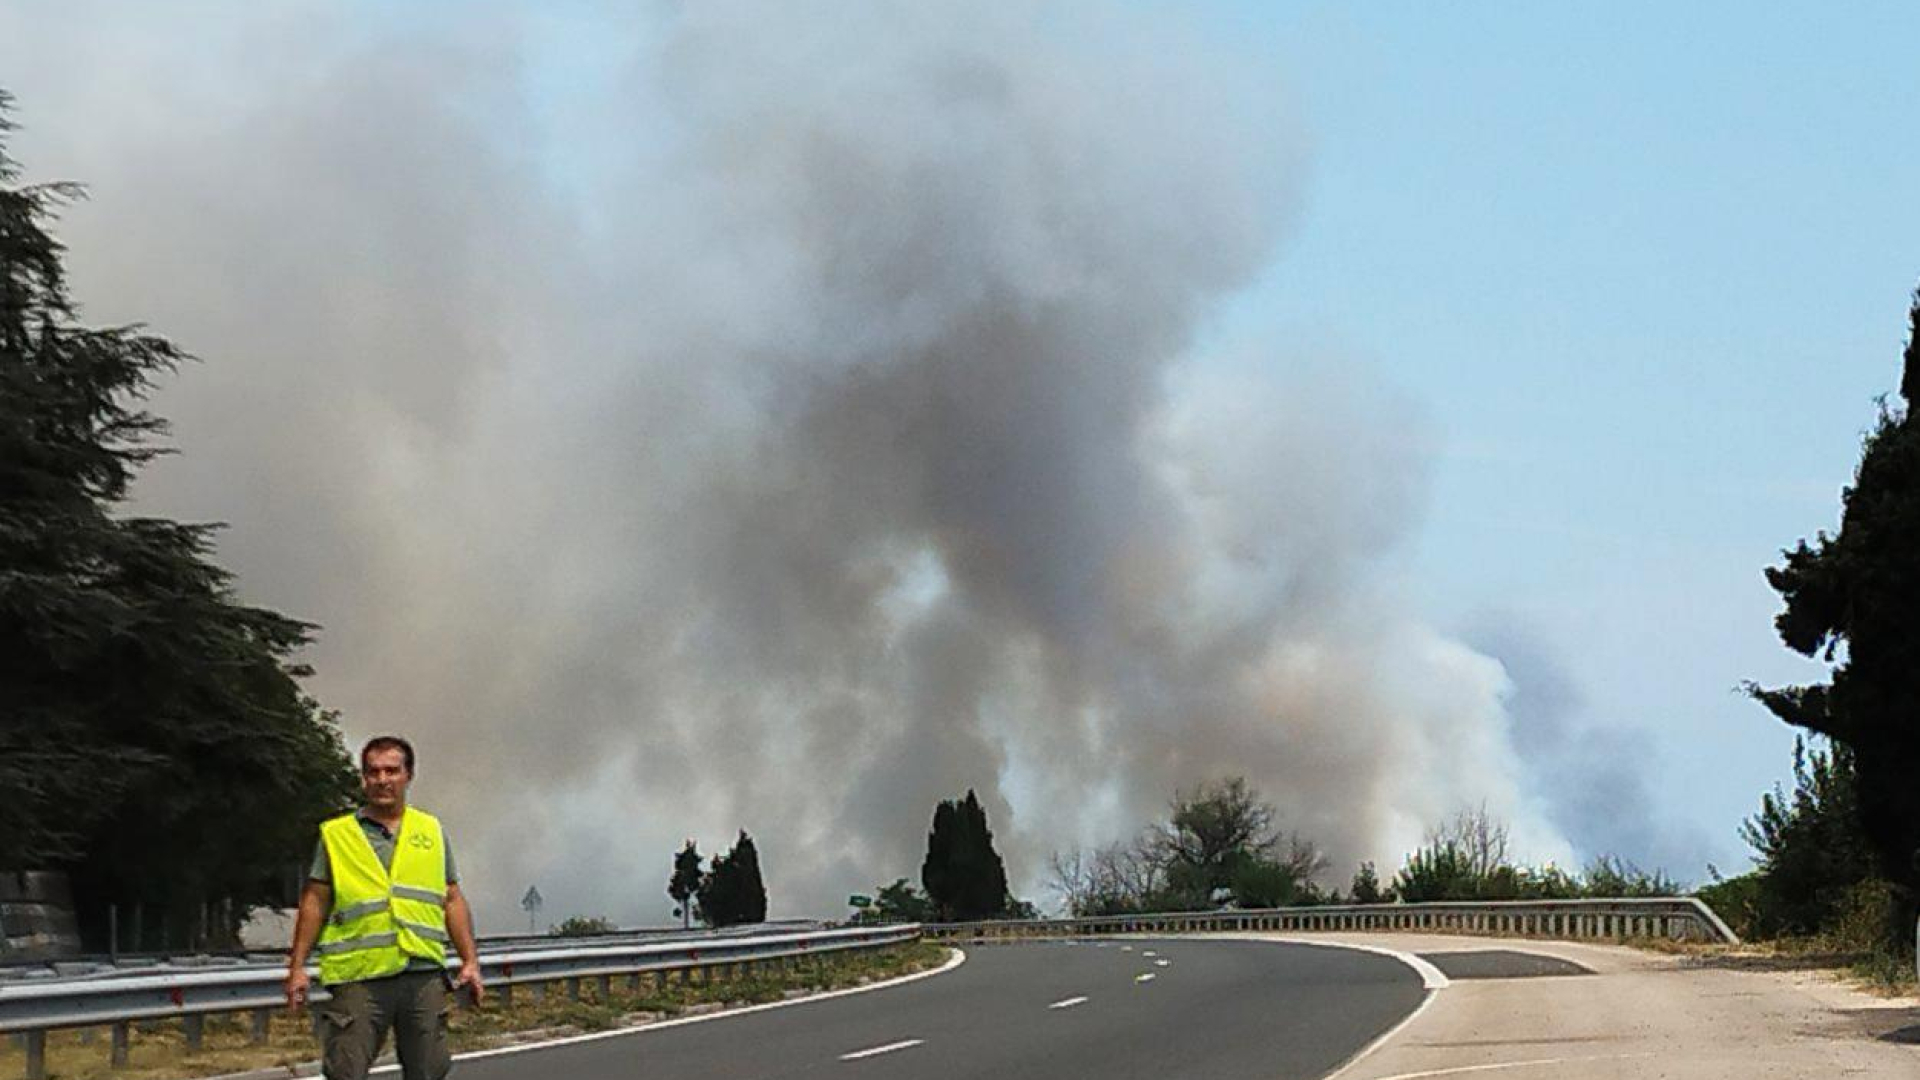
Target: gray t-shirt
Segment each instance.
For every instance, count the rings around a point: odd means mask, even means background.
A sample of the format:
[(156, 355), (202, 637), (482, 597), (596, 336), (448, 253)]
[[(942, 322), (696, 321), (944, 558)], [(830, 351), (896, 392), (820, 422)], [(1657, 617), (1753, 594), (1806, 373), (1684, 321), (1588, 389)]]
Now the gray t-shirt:
[[(396, 847), (397, 837), (383, 825), (370, 817), (363, 810), (356, 813), (356, 819), (382, 865), (390, 870)], [(325, 842), (323, 838), (317, 843), (308, 875), (310, 879), (331, 885), (331, 865)], [(457, 883), (458, 875), (450, 841), (445, 835), (443, 826), (442, 846), (445, 856), (445, 877), (449, 884)]]

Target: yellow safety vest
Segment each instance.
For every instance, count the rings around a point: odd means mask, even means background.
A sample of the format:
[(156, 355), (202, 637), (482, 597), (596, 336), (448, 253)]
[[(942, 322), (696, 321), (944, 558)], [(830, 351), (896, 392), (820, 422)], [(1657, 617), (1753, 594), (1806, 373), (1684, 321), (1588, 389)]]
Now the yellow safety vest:
[(328, 985), (383, 977), (404, 971), (413, 956), (444, 964), (446, 957), (446, 860), (441, 823), (431, 815), (408, 806), (404, 813), (390, 870), (382, 864), (353, 813), (326, 821), (320, 828), (331, 865), (333, 907), (318, 940), (321, 982)]

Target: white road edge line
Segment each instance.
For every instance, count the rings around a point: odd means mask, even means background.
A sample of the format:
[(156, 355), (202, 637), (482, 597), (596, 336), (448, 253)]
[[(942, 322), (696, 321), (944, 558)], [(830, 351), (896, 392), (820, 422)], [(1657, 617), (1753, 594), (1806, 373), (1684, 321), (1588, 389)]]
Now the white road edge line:
[(1090, 999), (1085, 996), (1076, 996), (1060, 1000), (1050, 1004), (1047, 1008), (1055, 1010), (1070, 1008), (1083, 1003)]
[(839, 1059), (843, 1061), (855, 1061), (909, 1048), (924, 1044), (924, 1039), (908, 1039), (859, 1051), (851, 1052), (840, 1055)]
[(1335, 1080), (1349, 1072), (1419, 1018), (1436, 999), (1439, 992), (1451, 986), (1449, 978), (1429, 961), (1412, 953), (1378, 946), (1290, 937), (1242, 935), (1208, 935), (1210, 939), (1268, 942), (1362, 951), (1390, 957), (1408, 966), (1421, 976), (1425, 993), (1419, 1006), (1404, 1018), (1358, 1051), (1321, 1079)]
[(1381, 1080), (1422, 1080), (1429, 1078), (1508, 1069), (1653, 1057), (1658, 1055), (1652, 1052), (1626, 1054), (1529, 1060), (1453, 1067), (1398, 1074)]
[[(644, 1025), (535, 1042), (460, 1053), (453, 1056), (454, 1061), (474, 1060), (612, 1038), (640, 1036), (663, 1029), (730, 1018), (785, 1007), (795, 1006), (889, 988), (947, 973), (964, 963), (968, 956), (963, 950), (949, 946), (950, 956), (944, 965), (889, 980), (802, 997), (677, 1018)], [(392, 1075), (400, 1072), (397, 1063), (374, 1068), (369, 1075)]]

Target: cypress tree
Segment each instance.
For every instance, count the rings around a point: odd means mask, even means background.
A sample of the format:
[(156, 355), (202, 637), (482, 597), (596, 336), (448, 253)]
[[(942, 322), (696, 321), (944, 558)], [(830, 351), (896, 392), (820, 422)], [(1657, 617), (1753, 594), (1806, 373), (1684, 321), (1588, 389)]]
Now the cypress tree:
[(922, 870), (922, 884), (941, 918), (950, 921), (971, 921), (1003, 914), (1007, 909), (1008, 889), (1003, 861), (995, 849), (985, 812), (971, 788), (962, 800), (945, 800), (936, 806)]
[(711, 868), (702, 880), (698, 893), (701, 918), (714, 928), (765, 921), (767, 902), (756, 849), (750, 837), (742, 830), (733, 849), (713, 858)]
[(701, 884), (701, 859), (694, 840), (688, 839), (684, 847), (674, 858), (674, 867), (666, 890), (678, 907), (683, 920), (683, 927), (690, 927), (693, 911), (693, 903)]
[(760, 923), (766, 920), (767, 898), (755, 844), (743, 829), (731, 855), (737, 876), (735, 922), (747, 924)]

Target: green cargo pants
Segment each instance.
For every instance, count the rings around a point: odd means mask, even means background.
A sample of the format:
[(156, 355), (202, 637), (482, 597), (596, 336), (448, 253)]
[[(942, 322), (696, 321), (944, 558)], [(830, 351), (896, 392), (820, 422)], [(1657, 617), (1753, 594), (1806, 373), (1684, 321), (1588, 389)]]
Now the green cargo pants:
[(330, 1000), (315, 1006), (316, 1022), (322, 1053), (322, 1072), (326, 1080), (364, 1080), (379, 1053), (388, 1031), (392, 1029), (404, 1080), (444, 1080), (452, 1064), (446, 1036), (446, 1018), (450, 1002), (444, 977), (439, 971), (409, 971), (389, 977), (330, 986)]

